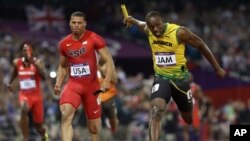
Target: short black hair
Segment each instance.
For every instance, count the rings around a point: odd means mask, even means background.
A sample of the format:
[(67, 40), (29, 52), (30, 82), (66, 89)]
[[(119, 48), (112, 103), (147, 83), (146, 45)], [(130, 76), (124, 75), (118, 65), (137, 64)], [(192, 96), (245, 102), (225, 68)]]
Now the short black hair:
[(25, 41), (21, 43), (19, 49), (19, 51), (22, 51), (23, 49), (25, 44), (29, 45), (34, 51), (34, 49), (32, 43), (29, 41)]
[(77, 12), (73, 12), (71, 15), (71, 17), (75, 16), (79, 17), (83, 17), (84, 19), (85, 20), (86, 20), (86, 16), (85, 13), (84, 13), (80, 11), (75, 11)]
[(145, 17), (145, 21), (148, 22), (150, 18), (156, 16), (162, 18), (161, 13), (157, 11), (151, 11), (147, 13)]

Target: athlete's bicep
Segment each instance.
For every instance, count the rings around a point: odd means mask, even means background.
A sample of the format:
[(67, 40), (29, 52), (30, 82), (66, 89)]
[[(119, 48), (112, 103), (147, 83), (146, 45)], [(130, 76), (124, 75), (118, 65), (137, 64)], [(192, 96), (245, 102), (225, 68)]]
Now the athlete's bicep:
[(68, 64), (68, 60), (65, 56), (61, 54), (60, 57), (60, 59), (59, 66), (66, 69)]
[(17, 60), (16, 58), (13, 62), (13, 66), (14, 66), (11, 74), (9, 84), (10, 84), (14, 81), (18, 74), (17, 64)]
[(107, 47), (103, 47), (105, 48), (102, 48), (98, 50), (98, 54), (100, 55), (100, 59), (104, 61), (110, 60), (109, 59), (111, 56), (109, 49)]
[(47, 74), (45, 66), (43, 62), (39, 59), (38, 58), (35, 62), (35, 64), (38, 70), (40, 76), (44, 79), (46, 79), (46, 74)]
[[(112, 56), (108, 48), (106, 47), (103, 48), (98, 50), (98, 52), (100, 56), (100, 60), (103, 61), (104, 64), (102, 65), (106, 65), (105, 66), (108, 71), (109, 69), (114, 70), (115, 66), (114, 68), (114, 64)], [(107, 71), (106, 73), (108, 73)]]
[(18, 73), (18, 71), (17, 66), (14, 66), (11, 76), (11, 78), (15, 79), (17, 77)]
[(11, 73), (15, 76), (17, 76), (18, 72), (17, 64), (18, 60), (19, 59), (14, 59), (13, 62), (13, 73)]
[(203, 46), (204, 43), (203, 42), (198, 36), (187, 28), (185, 27), (180, 27), (177, 32), (177, 36), (180, 43), (183, 43), (191, 45), (191, 46), (199, 49), (199, 48)]
[(148, 25), (145, 25), (144, 30), (144, 32), (148, 35), (149, 34), (149, 30), (147, 26)]

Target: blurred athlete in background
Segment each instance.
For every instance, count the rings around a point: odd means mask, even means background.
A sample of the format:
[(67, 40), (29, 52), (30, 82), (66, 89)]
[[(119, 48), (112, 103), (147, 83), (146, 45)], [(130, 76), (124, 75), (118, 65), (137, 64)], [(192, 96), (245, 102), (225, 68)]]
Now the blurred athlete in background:
[(33, 113), (32, 114), (34, 124), (37, 131), (41, 136), (42, 140), (42, 141), (46, 141), (48, 140), (48, 136), (44, 127), (43, 128), (44, 116), (43, 95), (40, 87), (40, 83), (41, 79), (48, 80), (45, 69), (44, 65), (41, 60), (37, 59), (39, 58), (34, 57), (32, 45), (28, 43), (25, 43), (21, 45), (22, 57), (20, 58), (14, 59), (13, 63), (14, 65), (14, 70), (11, 76), (11, 78), (7, 86), (10, 91), (13, 92), (13, 89), (11, 85), (14, 80), (18, 77), (19, 81), (20, 90), (19, 91), (19, 100), (21, 107), (21, 127), (24, 141), (29, 141), (29, 112)]
[(191, 140), (196, 141), (200, 140), (199, 137), (200, 137), (200, 133), (199, 133), (201, 126), (201, 119), (202, 113), (201, 106), (200, 106), (202, 103), (202, 97), (204, 96), (202, 91), (201, 86), (194, 82), (193, 77), (193, 76), (190, 72), (189, 74), (190, 88), (192, 93), (193, 101), (193, 121), (191, 125), (186, 124), (182, 118), (180, 118), (180, 126), (182, 127), (183, 131), (183, 141), (189, 141)]
[[(117, 90), (116, 86), (117, 80), (117, 76), (116, 72), (113, 72), (110, 83), (110, 87), (108, 91), (101, 93), (100, 96), (102, 104), (102, 118), (104, 122), (107, 117), (108, 119), (108, 123), (105, 124), (108, 126), (110, 126), (112, 134), (113, 133), (115, 133), (117, 129), (118, 124), (117, 111), (116, 105), (115, 102), (115, 98), (118, 91)], [(101, 59), (99, 62), (98, 70), (98, 75), (100, 83), (102, 83), (103, 79), (105, 78), (106, 74), (107, 67)]]

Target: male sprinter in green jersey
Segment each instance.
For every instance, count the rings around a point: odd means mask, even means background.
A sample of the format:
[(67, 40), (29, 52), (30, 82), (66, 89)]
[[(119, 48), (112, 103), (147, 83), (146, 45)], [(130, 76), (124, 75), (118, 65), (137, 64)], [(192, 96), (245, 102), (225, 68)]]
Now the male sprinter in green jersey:
[(147, 34), (152, 52), (153, 63), (155, 74), (155, 78), (152, 89), (151, 100), (152, 107), (151, 111), (151, 115), (149, 125), (149, 135), (150, 141), (157, 141), (159, 137), (161, 129), (161, 120), (165, 109), (167, 104), (172, 97), (177, 105), (182, 117), (187, 124), (191, 124), (193, 119), (192, 118), (192, 95), (190, 90), (189, 83), (188, 79), (189, 75), (186, 65), (187, 60), (186, 60), (184, 52), (185, 52), (185, 45), (188, 44), (197, 49), (204, 55), (213, 67), (216, 73), (220, 77), (225, 77), (225, 71), (221, 68), (219, 64), (210, 50), (203, 40), (198, 37), (195, 33), (191, 32), (188, 28), (174, 24), (164, 23), (162, 17), (160, 13), (156, 11), (151, 11), (145, 16), (145, 21), (141, 21), (131, 16), (125, 17), (124, 22), (128, 27), (132, 25), (136, 25), (141, 29)]

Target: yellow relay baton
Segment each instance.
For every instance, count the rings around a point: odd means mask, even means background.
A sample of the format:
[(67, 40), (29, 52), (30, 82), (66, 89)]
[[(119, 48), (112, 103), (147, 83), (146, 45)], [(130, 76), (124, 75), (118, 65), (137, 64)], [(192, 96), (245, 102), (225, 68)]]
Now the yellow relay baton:
[(128, 14), (125, 4), (122, 4), (121, 6), (122, 12), (124, 17), (127, 18), (128, 16)]

